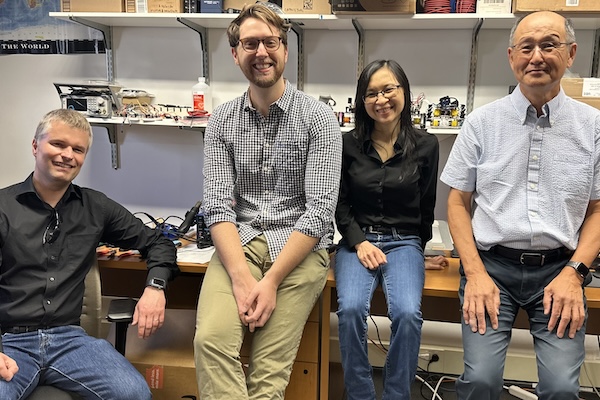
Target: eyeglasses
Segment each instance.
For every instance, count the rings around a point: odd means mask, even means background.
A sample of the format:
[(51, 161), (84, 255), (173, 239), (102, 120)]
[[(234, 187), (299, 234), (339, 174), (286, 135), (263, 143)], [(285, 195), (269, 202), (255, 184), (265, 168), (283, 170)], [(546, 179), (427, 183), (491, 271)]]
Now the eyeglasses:
[(54, 242), (58, 237), (60, 233), (60, 225), (58, 212), (54, 209), (54, 214), (49, 224), (46, 228), (44, 232), (43, 239), (43, 244), (49, 243), (50, 244)]
[(511, 47), (521, 55), (528, 56), (533, 54), (538, 47), (542, 54), (551, 54), (564, 46), (574, 44), (571, 42), (564, 42), (546, 41), (541, 43), (527, 42), (520, 43)]
[(240, 39), (239, 42), (245, 51), (251, 53), (257, 53), (260, 43), (262, 43), (268, 52), (273, 52), (277, 51), (280, 47), (282, 41), (281, 37), (275, 36), (270, 36), (262, 39), (252, 38)]
[(396, 96), (397, 92), (397, 89), (401, 87), (399, 83), (398, 85), (390, 86), (380, 91), (367, 93), (362, 97), (364, 102), (367, 104), (372, 104), (376, 102), (380, 94), (384, 96), (386, 99), (390, 99)]

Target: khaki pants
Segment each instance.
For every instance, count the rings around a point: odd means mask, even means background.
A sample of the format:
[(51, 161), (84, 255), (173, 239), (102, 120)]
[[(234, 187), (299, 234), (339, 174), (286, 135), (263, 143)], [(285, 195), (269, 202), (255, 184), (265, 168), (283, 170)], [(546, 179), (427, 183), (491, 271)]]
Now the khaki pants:
[[(194, 341), (196, 373), (201, 400), (263, 400), (283, 399), (306, 321), (326, 283), (329, 258), (325, 249), (310, 254), (286, 277), (278, 288), (276, 307), (265, 326), (256, 330), (253, 335), (247, 378), (240, 363), (240, 352), (246, 328), (239, 319), (230, 278), (216, 254), (211, 259), (200, 292)], [(247, 262), (253, 276), (259, 280), (271, 266), (266, 240), (262, 234), (244, 247)]]

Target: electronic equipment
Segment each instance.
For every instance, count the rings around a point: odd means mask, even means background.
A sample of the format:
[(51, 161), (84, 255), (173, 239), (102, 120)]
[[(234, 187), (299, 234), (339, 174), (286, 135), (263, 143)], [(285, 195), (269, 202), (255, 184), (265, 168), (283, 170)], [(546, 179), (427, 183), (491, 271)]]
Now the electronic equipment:
[(446, 96), (439, 99), (439, 103), (429, 105), (427, 115), (431, 128), (459, 128), (461, 127), (466, 114), (465, 104), (459, 104), (459, 101), (455, 97)]
[(206, 225), (204, 218), (204, 215), (200, 213), (196, 217), (196, 242), (197, 248), (202, 249), (210, 247), (214, 245), (212, 239), (210, 231)]
[(116, 94), (120, 91), (121, 87), (108, 84), (75, 84), (53, 83), (60, 97), (62, 108), (67, 109), (71, 109), (82, 113), (88, 117), (92, 117), (111, 118), (117, 111), (119, 107), (118, 100)]
[(195, 221), (200, 210), (201, 205), (201, 201), (198, 201), (186, 214), (184, 220), (178, 229), (178, 231), (181, 236), (185, 235), (191, 227)]

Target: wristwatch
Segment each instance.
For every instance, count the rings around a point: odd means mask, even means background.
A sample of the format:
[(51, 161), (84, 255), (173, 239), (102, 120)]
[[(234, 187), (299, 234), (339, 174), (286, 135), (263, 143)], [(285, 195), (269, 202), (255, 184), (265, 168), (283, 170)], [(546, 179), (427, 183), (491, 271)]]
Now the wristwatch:
[(165, 290), (167, 285), (165, 280), (160, 278), (152, 278), (148, 280), (146, 286), (149, 286), (157, 289), (164, 290)]
[(566, 267), (567, 266), (574, 268), (581, 277), (585, 280), (589, 273), (589, 269), (584, 263), (576, 261), (570, 261), (566, 263)]

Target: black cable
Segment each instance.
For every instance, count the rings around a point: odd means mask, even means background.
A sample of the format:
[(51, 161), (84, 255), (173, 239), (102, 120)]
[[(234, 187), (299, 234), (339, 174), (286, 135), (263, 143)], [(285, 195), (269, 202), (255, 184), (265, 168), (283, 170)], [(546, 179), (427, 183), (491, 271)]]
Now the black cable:
[(370, 318), (372, 322), (375, 327), (379, 344), (380, 345), (382, 350), (387, 353), (388, 352), (388, 348), (385, 347), (385, 345), (383, 345), (378, 326), (374, 319), (372, 315), (369, 315)]

